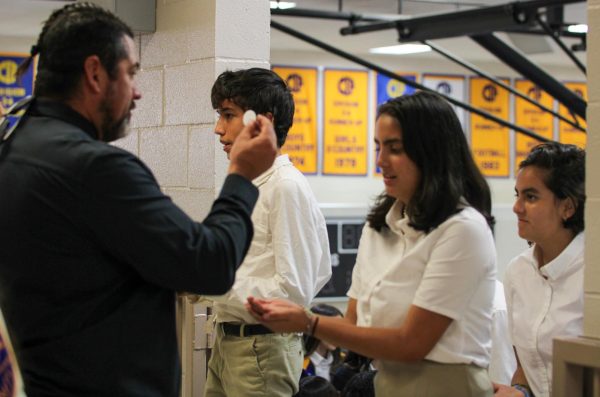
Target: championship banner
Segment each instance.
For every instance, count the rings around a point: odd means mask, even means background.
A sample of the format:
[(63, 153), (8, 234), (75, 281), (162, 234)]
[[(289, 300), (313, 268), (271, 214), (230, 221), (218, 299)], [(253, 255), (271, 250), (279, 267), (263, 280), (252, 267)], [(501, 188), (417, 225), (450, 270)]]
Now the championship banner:
[[(415, 93), (415, 88), (411, 86), (382, 74), (377, 73), (377, 106), (378, 106), (390, 99), (405, 95)], [(417, 76), (416, 74), (408, 73), (396, 73), (410, 81), (416, 82)]]
[[(428, 88), (462, 102), (466, 102), (465, 80), (465, 76), (432, 74), (423, 74), (422, 84)], [(460, 122), (465, 130), (465, 110), (459, 106), (452, 105)]]
[[(561, 143), (578, 145), (577, 147), (586, 148), (587, 134), (560, 120), (559, 121), (559, 140)], [(563, 85), (587, 101), (587, 84), (582, 82), (568, 82)], [(587, 122), (579, 117), (571, 114), (564, 105), (559, 105), (559, 114), (571, 120), (575, 117), (582, 128), (587, 128)]]
[[(515, 124), (521, 127), (528, 129), (537, 134), (549, 139), (553, 139), (554, 131), (553, 127), (554, 121), (554, 116), (521, 98), (516, 97), (515, 104)], [(551, 109), (553, 108), (553, 97), (541, 89), (530, 81), (520, 79), (515, 82), (515, 89), (526, 95), (535, 101)], [(540, 143), (537, 139), (531, 138), (519, 133), (515, 133), (515, 174), (517, 173), (519, 163), (526, 158), (533, 147)]]
[(16, 76), (17, 67), (30, 55), (25, 54), (5, 53), (0, 53), (0, 114), (4, 114), (12, 105), (21, 99), (32, 94), (33, 90), (34, 72), (34, 62), (30, 67), (26, 73), (18, 80)]
[(324, 73), (324, 139), (323, 162), (323, 174), (334, 175), (367, 175), (368, 119), (368, 71), (356, 71), (327, 69)]
[(280, 76), (286, 83), (290, 89), (293, 95), (295, 106), (295, 112), (292, 126), (289, 130), (285, 144), (282, 148), (282, 152), (288, 154), (291, 161), (300, 171), (306, 174), (317, 174), (317, 154), (318, 142), (317, 119), (317, 86), (318, 72), (316, 68), (303, 68), (281, 67), (276, 66), (271, 69)]
[[(470, 116), (471, 148), (476, 163), (484, 176), (509, 177), (509, 164), (510, 154), (509, 129), (472, 112)], [(509, 120), (509, 112), (510, 100), (508, 91), (484, 78), (470, 77), (470, 97), (472, 106), (485, 111), (501, 119)], [(510, 82), (506, 79), (501, 79), (505, 84)]]

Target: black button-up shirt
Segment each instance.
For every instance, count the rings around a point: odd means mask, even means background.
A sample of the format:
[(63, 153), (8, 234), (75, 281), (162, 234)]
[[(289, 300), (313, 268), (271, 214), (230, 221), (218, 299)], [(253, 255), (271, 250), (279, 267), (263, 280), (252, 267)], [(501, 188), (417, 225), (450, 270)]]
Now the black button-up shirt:
[(251, 182), (238, 175), (228, 175), (218, 199), (203, 223), (194, 222), (162, 193), (150, 170), (136, 157), (128, 152), (97, 140), (94, 126), (71, 108), (51, 100), (37, 99), (9, 141), (0, 146), (0, 305), (10, 332), (29, 396), (178, 396), (180, 369), (175, 330), (175, 290), (206, 294), (222, 294), (232, 286), (236, 269), (248, 249), (252, 236), (251, 214), (258, 192)]

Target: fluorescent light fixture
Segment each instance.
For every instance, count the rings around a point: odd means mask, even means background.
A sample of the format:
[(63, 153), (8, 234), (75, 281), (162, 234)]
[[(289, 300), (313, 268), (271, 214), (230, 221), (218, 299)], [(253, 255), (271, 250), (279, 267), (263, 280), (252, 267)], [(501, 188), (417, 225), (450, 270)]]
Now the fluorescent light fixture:
[(389, 46), (383, 47), (371, 48), (368, 52), (375, 54), (383, 54), (398, 55), (419, 53), (431, 51), (431, 47), (427, 45), (419, 44), (402, 44), (400, 45)]
[(287, 9), (296, 7), (296, 3), (292, 2), (282, 1), (270, 1), (270, 8), (273, 9)]
[(576, 25), (569, 25), (567, 28), (568, 32), (575, 33), (587, 33), (588, 29), (588, 25), (586, 24), (578, 24)]

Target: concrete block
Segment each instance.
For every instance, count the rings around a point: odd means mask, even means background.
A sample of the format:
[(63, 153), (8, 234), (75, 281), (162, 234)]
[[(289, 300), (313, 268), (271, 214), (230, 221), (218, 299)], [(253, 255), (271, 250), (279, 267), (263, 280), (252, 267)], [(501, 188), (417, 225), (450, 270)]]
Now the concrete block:
[(175, 30), (171, 31), (160, 31), (150, 34), (145, 34), (141, 36), (141, 52), (140, 63), (142, 68), (149, 68), (166, 65), (180, 65), (185, 63), (188, 58), (188, 53), (187, 32), (184, 30)]
[(262, 0), (240, 0), (236, 1), (217, 1), (215, 28), (216, 32), (216, 45), (215, 56), (242, 59), (251, 59), (268, 60), (270, 55), (270, 15), (269, 2)]
[(213, 190), (202, 190), (182, 188), (163, 188), (164, 193), (171, 197), (175, 203), (193, 219), (199, 222), (203, 220), (209, 212), (214, 200), (214, 194)]
[(585, 337), (600, 338), (600, 295), (587, 293), (586, 292), (584, 302), (584, 329), (583, 333)]
[(167, 68), (165, 72), (165, 84), (166, 110), (165, 125), (214, 123), (214, 111), (210, 102), (210, 91), (215, 78), (213, 61), (200, 61), (200, 62), (174, 67)]
[(188, 183), (189, 187), (194, 188), (214, 189), (215, 183), (215, 171), (214, 173), (215, 164), (214, 160), (215, 148), (214, 142), (218, 140), (218, 136), (214, 134), (214, 124), (198, 127), (190, 128), (188, 159), (189, 157)]
[(130, 129), (125, 137), (122, 138), (111, 143), (115, 146), (128, 151), (139, 157), (139, 148), (138, 144), (139, 140), (139, 130), (135, 129)]
[(137, 88), (141, 92), (142, 98), (136, 102), (136, 108), (133, 112), (132, 121), (132, 126), (140, 128), (145, 127), (154, 127), (162, 125), (163, 119), (163, 69), (156, 70), (144, 70), (140, 71), (136, 79)]
[(188, 128), (184, 126), (163, 127), (152, 129), (145, 129), (140, 132), (140, 158), (148, 165), (155, 175), (159, 183), (163, 187), (183, 187), (187, 186), (187, 167), (188, 161), (187, 157), (188, 137)]
[(259, 68), (270, 69), (270, 63), (267, 61), (252, 61), (244, 60), (222, 59), (218, 59), (214, 61), (215, 67), (215, 80), (223, 71), (235, 71), (244, 69), (255, 68)]

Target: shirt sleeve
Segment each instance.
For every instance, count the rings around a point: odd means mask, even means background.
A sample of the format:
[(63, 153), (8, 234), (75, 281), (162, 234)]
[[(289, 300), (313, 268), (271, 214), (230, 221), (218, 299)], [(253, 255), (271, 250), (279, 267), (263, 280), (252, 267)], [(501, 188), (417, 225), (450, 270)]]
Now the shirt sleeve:
[(433, 247), (420, 284), (417, 290), (413, 304), (422, 308), (438, 313), (456, 320), (461, 318), (478, 286), (489, 271), (489, 267), (495, 265), (495, 250), (491, 231), (483, 222), (467, 219), (457, 219), (445, 229), (438, 231), (441, 233), (436, 243)]
[[(320, 212), (315, 216), (315, 211), (321, 211), (315, 207), (316, 202), (302, 190), (302, 186), (292, 179), (283, 179), (278, 182), (268, 201), (269, 232), (272, 239), (272, 259), (275, 265), (275, 274), (271, 276), (245, 276), (237, 279), (233, 290), (221, 297), (210, 297), (213, 301), (236, 306), (242, 305), (248, 296), (255, 296), (273, 298), (285, 298), (302, 305), (309, 305), (318, 292), (331, 277), (331, 268), (329, 252), (324, 249), (329, 243), (320, 241), (327, 238), (326, 231), (324, 221), (319, 222)], [(246, 262), (244, 266), (252, 264)]]
[(117, 148), (91, 159), (83, 173), (84, 192), (79, 210), (82, 214), (87, 230), (104, 248), (105, 252), (117, 262), (128, 265), (146, 281), (176, 291), (219, 294), (227, 291), (233, 283), (236, 268), (241, 263), (253, 236), (253, 230), (250, 216), (258, 196), (258, 192), (251, 182), (238, 175), (228, 175), (219, 196), (213, 204), (210, 212), (202, 223), (195, 222), (173, 203), (171, 199), (162, 193), (150, 170), (136, 157)]

